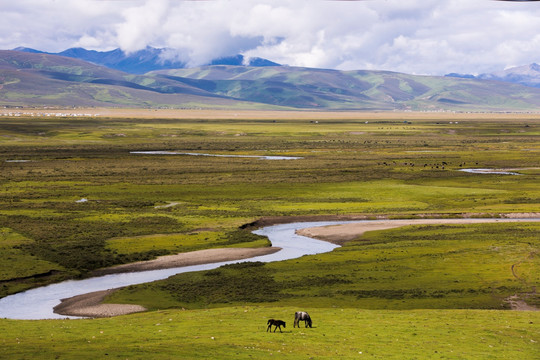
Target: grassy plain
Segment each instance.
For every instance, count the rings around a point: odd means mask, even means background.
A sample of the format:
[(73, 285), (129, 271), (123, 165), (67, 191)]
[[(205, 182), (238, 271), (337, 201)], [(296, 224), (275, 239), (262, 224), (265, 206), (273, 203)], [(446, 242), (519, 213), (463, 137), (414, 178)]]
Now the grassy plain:
[[(413, 217), (420, 215), (454, 217), (469, 214), (484, 216), (540, 212), (539, 161), (540, 116), (527, 114), (408, 114), (225, 112), (141, 112), (137, 119), (128, 111), (116, 117), (72, 118), (0, 118), (0, 259), (0, 297), (59, 279), (85, 276), (95, 269), (182, 251), (229, 246), (267, 246), (266, 240), (238, 228), (263, 216), (350, 215)], [(68, 321), (0, 321), (2, 352), (12, 358), (32, 358), (38, 351), (52, 358), (92, 357), (98, 350), (117, 358), (251, 358), (265, 358), (278, 354), (292, 358), (336, 358), (336, 351), (346, 358), (474, 358), (515, 359), (532, 358), (539, 350), (539, 313), (471, 309), (505, 309), (504, 297), (517, 293), (532, 304), (539, 304), (533, 289), (539, 285), (539, 224), (515, 224), (410, 227), (369, 233), (334, 252), (275, 264), (228, 267), (204, 273), (178, 275), (163, 282), (128, 288), (108, 301), (139, 302), (154, 310), (168, 308), (172, 310), (102, 320)], [(130, 152), (159, 150), (227, 155), (273, 155), (302, 157), (297, 160), (261, 160), (256, 158), (134, 154)], [(301, 307), (315, 315), (315, 329), (291, 331), (291, 313)], [(265, 334), (265, 322), (268, 317), (282, 317), (290, 324), (285, 334)], [(515, 169), (522, 175), (474, 174), (458, 171), (465, 168)], [(168, 324), (166, 336), (160, 326)]]
[[(7, 359), (245, 359), (459, 359), (537, 359), (540, 334), (537, 317), (532, 317), (530, 313), (487, 310), (446, 310), (379, 311), (356, 309), (326, 308), (309, 311), (313, 317), (313, 328), (293, 328), (292, 316), (298, 307), (258, 307), (245, 306), (203, 310), (170, 310), (105, 319), (89, 320), (0, 321), (2, 355)], [(266, 333), (266, 321), (270, 316), (287, 321), (283, 333)]]
[(530, 304), (540, 305), (540, 298), (534, 289), (540, 282), (540, 259), (537, 254), (540, 223), (521, 223), (517, 224), (490, 224), (439, 226), (413, 226), (391, 230), (370, 232), (358, 240), (350, 242), (328, 254), (323, 254), (269, 264), (251, 263), (224, 266), (219, 269), (203, 272), (179, 274), (166, 280), (144, 285), (130, 286), (114, 294), (107, 302), (140, 304), (149, 309), (182, 308), (211, 308), (235, 305), (269, 303), (290, 306), (297, 304), (312, 308), (336, 306), (369, 309), (503, 309), (509, 308), (504, 299), (513, 294), (520, 294)]

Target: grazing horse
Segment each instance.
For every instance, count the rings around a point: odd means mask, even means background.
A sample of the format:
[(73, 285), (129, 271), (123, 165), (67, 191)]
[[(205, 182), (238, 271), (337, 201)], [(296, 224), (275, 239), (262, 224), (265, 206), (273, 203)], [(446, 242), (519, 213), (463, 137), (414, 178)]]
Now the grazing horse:
[(279, 326), (280, 332), (282, 332), (281, 327), (282, 325), (285, 329), (286, 328), (286, 324), (285, 322), (281, 320), (269, 319), (267, 322), (268, 325), (267, 329), (267, 333), (270, 329), (271, 332), (271, 327), (274, 326), (275, 326), (274, 332), (276, 331)]
[(299, 321), (303, 321), (305, 322), (305, 326), (307, 329), (308, 325), (311, 329), (312, 327), (312, 321), (308, 313), (303, 311), (299, 311), (295, 313), (295, 318), (293, 326), (293, 329), (297, 324), (300, 328)]

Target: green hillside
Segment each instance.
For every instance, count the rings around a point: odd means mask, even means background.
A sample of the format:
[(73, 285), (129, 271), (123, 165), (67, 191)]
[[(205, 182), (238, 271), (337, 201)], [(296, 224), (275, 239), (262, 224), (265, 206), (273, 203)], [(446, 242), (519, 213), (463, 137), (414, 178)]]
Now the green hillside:
[[(540, 92), (535, 89), (518, 85), (494, 81), (428, 76), (420, 76), (384, 71), (344, 71), (288, 67), (277, 67), (255, 68), (231, 66), (211, 66), (195, 69), (185, 69), (167, 70), (151, 73), (157, 77), (168, 76), (175, 76), (179, 81), (210, 90), (217, 94), (251, 101), (291, 106), (301, 108), (336, 109), (390, 110), (401, 110), (514, 111), (537, 110), (540, 105)], [(188, 82), (185, 78), (193, 79)]]

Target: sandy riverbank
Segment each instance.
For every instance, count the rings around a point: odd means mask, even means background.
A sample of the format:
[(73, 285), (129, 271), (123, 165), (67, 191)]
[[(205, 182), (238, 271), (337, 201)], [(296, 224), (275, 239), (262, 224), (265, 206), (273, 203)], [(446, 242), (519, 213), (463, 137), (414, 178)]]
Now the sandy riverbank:
[(89, 293), (76, 296), (66, 299), (62, 299), (62, 302), (58, 305), (54, 307), (54, 312), (58, 314), (69, 316), (91, 317), (93, 318), (118, 316), (147, 310), (142, 306), (138, 305), (120, 304), (103, 304), (102, 301), (110, 294), (116, 290), (114, 289), (107, 290)]

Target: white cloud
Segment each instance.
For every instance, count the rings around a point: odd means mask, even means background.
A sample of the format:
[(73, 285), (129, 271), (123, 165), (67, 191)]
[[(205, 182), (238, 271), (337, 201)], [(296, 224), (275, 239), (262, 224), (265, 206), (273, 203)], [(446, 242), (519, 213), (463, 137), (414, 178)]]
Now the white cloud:
[(176, 56), (193, 65), (203, 64), (214, 58), (242, 53), (248, 56), (257, 56), (288, 65), (349, 69), (380, 69), (422, 74), (443, 74), (449, 72), (478, 73), (503, 69), (509, 65), (520, 65), (540, 61), (538, 51), (540, 40), (540, 9), (539, 3), (505, 2), (485, 0), (412, 0), (334, 1), (312, 0), (226, 0), (204, 1), (151, 0), (1, 0), (2, 18), (0, 25), (0, 48), (9, 49), (18, 46), (27, 46), (48, 51), (59, 51), (75, 46), (104, 50), (119, 47), (127, 51), (134, 51), (148, 46), (173, 48)]
[(140, 6), (130, 7), (123, 11), (124, 21), (116, 26), (117, 40), (120, 47), (125, 51), (130, 52), (142, 49), (151, 44), (155, 39), (160, 37), (162, 30), (162, 26), (167, 18), (170, 5), (168, 0), (152, 0), (145, 3)]

